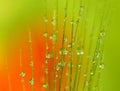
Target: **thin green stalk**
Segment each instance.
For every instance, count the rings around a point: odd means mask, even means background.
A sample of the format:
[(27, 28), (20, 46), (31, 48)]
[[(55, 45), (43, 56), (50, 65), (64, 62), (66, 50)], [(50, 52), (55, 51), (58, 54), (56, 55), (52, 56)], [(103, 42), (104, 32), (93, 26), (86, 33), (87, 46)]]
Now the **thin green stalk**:
[[(79, 25), (81, 14), (82, 10), (81, 12), (81, 0), (80, 1), (80, 8), (78, 13), (78, 17), (77, 20), (75, 33), (74, 37), (74, 41), (76, 41), (76, 38), (79, 39), (79, 36), (77, 36), (78, 31), (79, 29), (78, 30), (79, 26)], [(77, 77), (78, 73), (78, 66), (80, 57), (79, 56), (81, 55), (77, 55), (76, 64), (76, 69), (74, 79), (72, 90), (73, 91), (75, 90)], [(79, 43), (78, 41), (77, 44)]]
[[(84, 20), (82, 20), (81, 23), (81, 28), (82, 26), (81, 31), (81, 38), (79, 40), (81, 44), (79, 47), (80, 47), (80, 48), (83, 52), (84, 53), (85, 46), (86, 36), (86, 21), (85, 19), (85, 23), (83, 22)], [(78, 91), (80, 89), (78, 89), (80, 81), (81, 70), (82, 70), (81, 68), (78, 72), (78, 78), (77, 85), (75, 90)], [(81, 55), (80, 60), (80, 65), (84, 64), (83, 63), (83, 59), (84, 59), (83, 55)], [(82, 11), (84, 13), (80, 16), (82, 17), (86, 19), (86, 17), (87, 13), (86, 11), (86, 15), (85, 13), (85, 11), (86, 10)], [(83, 2), (83, 1), (81, 0), (81, 6), (84, 10), (85, 8), (84, 9)], [(85, 28), (85, 29), (84, 30), (84, 28)], [(82, 39), (82, 40), (81, 41), (81, 39)], [(79, 43), (79, 42), (78, 41), (78, 43)]]
[(48, 80), (48, 61), (49, 57), (47, 56), (49, 56), (48, 49), (48, 18), (47, 11), (48, 9), (47, 0), (44, 0), (45, 5), (44, 9), (45, 8), (44, 18), (45, 26), (45, 31), (44, 36), (46, 40), (46, 56), (45, 60), (46, 70), (45, 72), (46, 76), (46, 82), (43, 86), (46, 90), (47, 91), (48, 91), (49, 87)]
[[(66, 0), (66, 3), (64, 11), (65, 16), (64, 16), (63, 29), (62, 42), (62, 48), (64, 48), (64, 41), (65, 37), (66, 25), (67, 14), (68, 8), (68, 0)], [(59, 87), (59, 91), (61, 91), (62, 84), (62, 80), (63, 72), (64, 67), (62, 65), (60, 72), (60, 78)], [(65, 59), (65, 55), (61, 55), (61, 59), (64, 60)]]
[(34, 83), (35, 85), (34, 80), (35, 80), (34, 75), (34, 63), (33, 59), (32, 46), (32, 37), (30, 29), (29, 32), (29, 38), (30, 50), (30, 65), (32, 69), (32, 77), (29, 82), (30, 84), (31, 86), (32, 84), (32, 91), (35, 91), (35, 87)]
[(72, 74), (73, 76), (72, 72), (73, 68), (72, 70), (73, 61), (72, 63), (73, 59), (73, 45), (74, 41), (73, 37), (74, 27), (74, 14), (75, 10), (74, 12), (75, 6), (75, 0), (73, 0), (73, 14), (71, 24), (72, 25), (71, 32), (71, 43), (70, 47), (71, 45), (70, 50), (70, 91), (72, 90)]
[(25, 73), (23, 72), (22, 65), (22, 49), (20, 49), (20, 73), (22, 85), (23, 91), (26, 91), (25, 80), (24, 79)]
[(84, 91), (86, 86), (86, 83), (89, 72), (89, 67), (92, 54), (92, 47), (94, 34), (95, 28), (95, 23), (96, 19), (95, 21), (97, 14), (96, 16), (95, 14), (94, 19), (92, 27), (92, 30), (90, 36), (89, 46), (87, 56), (88, 56), (86, 66), (85, 73), (88, 75), (84, 78), (83, 91)]
[[(52, 42), (52, 55), (53, 67), (54, 67), (56, 63), (55, 60), (56, 54), (58, 47), (58, 40), (57, 42), (58, 38), (58, 0), (55, 0), (55, 5), (53, 6), (55, 6), (53, 10), (53, 17), (52, 22), (53, 28), (53, 32), (50, 38), (51, 38)], [(56, 91), (56, 79), (55, 68), (53, 72), (54, 75), (53, 79), (54, 77), (54, 84), (53, 81), (51, 81), (50, 86), (51, 87), (53, 86), (54, 88), (54, 91)], [(51, 88), (50, 89), (50, 91), (53, 90), (53, 88)]]

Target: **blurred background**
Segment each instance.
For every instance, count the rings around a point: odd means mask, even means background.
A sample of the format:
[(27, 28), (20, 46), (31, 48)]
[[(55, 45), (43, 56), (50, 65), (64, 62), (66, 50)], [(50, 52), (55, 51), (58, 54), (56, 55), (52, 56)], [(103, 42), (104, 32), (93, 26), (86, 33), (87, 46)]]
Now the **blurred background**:
[[(27, 31), (25, 30), (27, 29), (26, 27), (28, 23), (32, 24), (33, 29), (35, 29), (34, 27), (37, 25), (39, 25), (39, 19), (42, 19), (39, 17), (42, 17), (41, 11), (43, 11), (42, 5), (41, 2), (43, 3), (43, 0), (4, 0), (0, 0), (0, 77), (4, 77), (1, 75), (4, 73), (2, 73), (4, 69), (3, 69), (5, 65), (3, 63), (4, 56), (7, 56), (12, 50), (12, 49), (8, 51), (7, 49), (10, 48), (14, 48), (17, 46), (13, 43), (19, 43), (21, 38), (26, 35)], [(120, 84), (119, 86), (120, 78), (120, 1), (118, 0), (111, 0), (111, 11), (109, 27), (107, 32), (107, 36), (105, 38), (105, 56), (104, 54), (105, 67), (104, 71), (102, 73), (100, 82), (101, 90), (99, 91), (120, 91)], [(3, 82), (5, 84), (6, 84), (2, 78), (0, 78), (0, 91), (2, 87)], [(96, 0), (91, 0), (94, 6), (94, 1)], [(22, 35), (22, 37), (20, 34), (19, 36), (19, 30)], [(16, 55), (15, 55), (10, 54), (17, 57), (17, 53)], [(21, 46), (25, 46), (23, 45), (19, 45), (18, 47)], [(36, 40), (36, 42), (39, 41), (41, 40)], [(103, 0), (101, 1), (105, 1), (107, 0)], [(61, 4), (62, 6), (62, 2), (61, 0)], [(41, 32), (40, 35), (42, 34)], [(17, 36), (17, 40), (16, 38)], [(12, 39), (12, 43), (11, 41)], [(40, 44), (39, 42), (38, 44)], [(41, 46), (40, 48), (42, 48)]]

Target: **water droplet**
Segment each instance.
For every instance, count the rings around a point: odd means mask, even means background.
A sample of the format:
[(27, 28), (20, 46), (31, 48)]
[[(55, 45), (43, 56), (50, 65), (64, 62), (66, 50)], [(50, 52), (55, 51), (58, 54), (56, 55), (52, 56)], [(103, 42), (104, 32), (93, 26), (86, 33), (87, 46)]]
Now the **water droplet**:
[(81, 12), (85, 9), (84, 8), (83, 6), (80, 6), (80, 10)]
[(65, 66), (65, 62), (62, 58), (59, 63), (60, 66), (63, 67)]
[(79, 63), (78, 68), (82, 68), (82, 64), (81, 66)]
[(66, 48), (64, 47), (60, 49), (60, 55), (67, 55), (68, 52)]
[(98, 58), (100, 57), (100, 53), (99, 52), (95, 52), (95, 57)]
[(43, 85), (44, 88), (48, 88), (48, 83), (46, 83), (44, 84)]
[(90, 75), (94, 75), (93, 71), (92, 73), (91, 71)]
[(58, 74), (56, 74), (55, 77), (58, 78)]
[(46, 58), (45, 63), (46, 64), (48, 64), (48, 60)]
[(64, 38), (64, 42), (68, 42), (66, 41), (68, 40), (66, 36)]
[(32, 61), (30, 61), (30, 66), (33, 67), (34, 66), (34, 62)]
[(57, 65), (53, 68), (57, 71), (61, 70), (60, 69), (59, 65)]
[(51, 58), (51, 54), (50, 53), (46, 53), (46, 57), (47, 59)]
[(42, 35), (46, 38), (48, 37), (48, 33), (46, 32)]
[(49, 48), (47, 44), (46, 49), (47, 51)]
[(74, 46), (74, 42), (70, 42), (72, 43), (69, 43), (68, 47), (71, 48)]
[(21, 71), (23, 72), (20, 72), (19, 76), (24, 77), (25, 77), (25, 72)]
[(54, 27), (56, 24), (56, 20), (54, 19), (53, 18), (51, 22)]
[(77, 55), (83, 55), (85, 53), (83, 51), (78, 49), (77, 51)]
[(97, 61), (93, 60), (93, 64), (96, 64), (96, 62)]
[(29, 83), (30, 85), (34, 85), (34, 78), (30, 78)]
[(47, 75), (48, 73), (48, 69), (46, 67), (45, 72)]
[(70, 23), (71, 23), (72, 26), (74, 23), (73, 19)]
[(106, 36), (106, 34), (104, 30), (100, 32), (100, 36), (102, 37)]
[(99, 67), (102, 71), (103, 70), (105, 66), (103, 65), (105, 64), (100, 64)]
[(52, 36), (51, 34), (50, 38), (52, 41), (56, 41), (57, 37), (56, 33), (52, 33)]
[(87, 74), (85, 72), (83, 76), (86, 77), (87, 77)]

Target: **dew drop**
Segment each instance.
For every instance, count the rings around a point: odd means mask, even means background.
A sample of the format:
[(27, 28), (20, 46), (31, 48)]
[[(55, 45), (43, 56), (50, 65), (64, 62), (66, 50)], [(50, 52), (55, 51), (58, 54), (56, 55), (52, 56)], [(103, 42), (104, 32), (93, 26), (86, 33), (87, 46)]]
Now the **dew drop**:
[(64, 42), (67, 42), (68, 40), (66, 36), (64, 38)]
[(90, 75), (94, 75), (93, 71), (92, 73), (91, 71)]
[(19, 76), (24, 77), (25, 77), (25, 72), (21, 71), (23, 72), (20, 72)]
[(56, 20), (54, 19), (53, 18), (51, 22), (54, 27), (56, 24)]
[(83, 55), (85, 53), (83, 51), (78, 49), (77, 51), (77, 55)]
[(80, 10), (81, 12), (85, 9), (84, 8), (83, 6), (80, 6)]
[(34, 62), (32, 61), (30, 61), (30, 66), (33, 67), (34, 66)]
[(46, 49), (47, 51), (49, 48), (47, 44)]
[(74, 42), (72, 42), (68, 44), (68, 48), (72, 48), (74, 46)]
[(48, 64), (48, 60), (46, 58), (45, 63), (46, 64)]
[(46, 67), (45, 72), (47, 75), (48, 73), (48, 69)]
[(51, 34), (50, 38), (52, 41), (56, 41), (57, 37), (56, 33), (52, 33), (52, 36)]
[(66, 48), (64, 47), (60, 49), (60, 55), (67, 55), (68, 52)]
[(78, 63), (78, 68), (81, 68), (83, 66), (79, 64)]
[(56, 74), (55, 77), (58, 78), (58, 74)]
[(96, 65), (96, 61), (95, 60), (92, 62), (95, 66)]
[(48, 37), (48, 33), (46, 32), (42, 35), (46, 38)]
[(46, 53), (46, 57), (47, 59), (51, 58), (51, 54), (50, 53)]
[(99, 67), (102, 71), (103, 70), (105, 66), (103, 65), (105, 64), (100, 64)]
[(106, 36), (106, 34), (104, 30), (100, 32), (100, 36), (102, 37)]
[(70, 23), (71, 23), (72, 26), (74, 23), (73, 19)]
[(29, 83), (30, 85), (34, 85), (34, 78), (30, 78)]
[(95, 57), (98, 58), (100, 57), (100, 53), (99, 52), (95, 52)]
[(43, 85), (44, 88), (48, 88), (48, 83), (46, 83), (44, 84)]
[(86, 77), (87, 75), (85, 72), (83, 76)]
[(57, 71), (61, 70), (60, 69), (59, 65), (57, 65), (53, 68)]
[(65, 62), (62, 58), (59, 63), (60, 66), (63, 67), (65, 66)]

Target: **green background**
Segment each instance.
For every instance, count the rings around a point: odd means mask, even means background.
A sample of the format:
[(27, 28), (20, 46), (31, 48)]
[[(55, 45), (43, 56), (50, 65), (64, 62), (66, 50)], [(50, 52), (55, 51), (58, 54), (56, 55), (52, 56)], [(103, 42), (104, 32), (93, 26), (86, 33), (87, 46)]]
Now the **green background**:
[(112, 11), (110, 24), (109, 27), (107, 35), (105, 39), (105, 60), (104, 58), (105, 64), (105, 69), (103, 73), (102, 72), (101, 85), (101, 91), (120, 91), (120, 82), (119, 84), (120, 80), (120, 1), (118, 0), (112, 0), (111, 3), (112, 1), (112, 6), (111, 11)]

